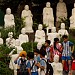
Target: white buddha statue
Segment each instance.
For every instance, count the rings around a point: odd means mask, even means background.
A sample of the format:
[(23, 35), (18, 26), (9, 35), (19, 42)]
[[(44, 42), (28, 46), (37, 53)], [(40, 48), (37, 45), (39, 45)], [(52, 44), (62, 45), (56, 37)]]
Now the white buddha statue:
[(11, 58), (9, 65), (9, 68), (12, 70), (14, 70), (14, 75), (17, 75), (17, 64), (14, 63), (15, 59), (20, 55), (18, 54), (14, 54), (12, 53), (16, 50), (14, 48), (9, 54), (9, 55)]
[(59, 0), (58, 5), (57, 3), (56, 14), (56, 21), (60, 21), (59, 17), (60, 18), (64, 18), (62, 19), (67, 18), (67, 11), (66, 4), (62, 1), (64, 0)]
[(54, 38), (60, 38), (59, 33), (56, 32), (56, 27), (52, 27), (51, 32), (52, 33), (47, 33), (48, 39), (49, 40), (51, 41), (51, 46), (53, 44), (54, 40)]
[(72, 16), (70, 18), (70, 29), (75, 29), (75, 2), (74, 4), (74, 8), (72, 10)]
[(3, 43), (3, 39), (1, 37), (1, 32), (0, 35), (0, 45), (4, 44)]
[(30, 10), (29, 11), (29, 6), (27, 5), (25, 5), (24, 10), (22, 12), (21, 16), (24, 20), (26, 32), (28, 33), (32, 33), (33, 31), (32, 27), (33, 23), (32, 16), (33, 18), (33, 16)]
[[(17, 64), (14, 63), (14, 60), (17, 58), (21, 51), (23, 51), (23, 49), (20, 45), (20, 43), (19, 39), (16, 39), (15, 44), (15, 49), (12, 50), (9, 54), (9, 55), (11, 58), (9, 66), (10, 69), (14, 70), (14, 75), (17, 75)], [(17, 54), (13, 54), (13, 53), (16, 49), (17, 50)]]
[(53, 10), (50, 6), (50, 2), (48, 2), (47, 1), (46, 6), (43, 10), (43, 24), (46, 24), (47, 27), (48, 25), (47, 30), (47, 32), (49, 28), (50, 30), (53, 26), (54, 28), (54, 21)]
[(36, 30), (35, 37), (35, 42), (41, 43), (41, 44), (45, 43), (45, 33), (43, 29), (42, 31), (43, 27), (41, 23), (40, 25), (39, 23), (38, 30)]
[(15, 47), (17, 51), (17, 55), (18, 54), (22, 51), (23, 51), (23, 49), (20, 44), (20, 40), (18, 39), (16, 39), (15, 42)]
[(63, 75), (63, 68), (62, 63), (59, 62), (59, 57), (60, 56), (56, 55), (54, 57), (54, 62), (52, 63), (51, 64), (53, 68), (53, 75)]
[(13, 37), (13, 32), (9, 32), (8, 34), (8, 38), (6, 40), (6, 45), (9, 47), (15, 47), (15, 39)]
[(8, 8), (6, 9), (6, 13), (4, 17), (4, 27), (6, 28), (10, 27), (14, 27), (15, 25), (14, 18), (14, 16), (15, 15), (11, 14), (11, 10), (12, 9)]
[(24, 28), (21, 29), (21, 34), (19, 35), (20, 45), (23, 43), (29, 42), (29, 39), (27, 34), (24, 33), (26, 33), (26, 29)]
[(60, 36), (60, 38), (64, 35), (69, 35), (68, 31), (65, 29), (65, 23), (61, 23), (61, 28), (58, 32)]

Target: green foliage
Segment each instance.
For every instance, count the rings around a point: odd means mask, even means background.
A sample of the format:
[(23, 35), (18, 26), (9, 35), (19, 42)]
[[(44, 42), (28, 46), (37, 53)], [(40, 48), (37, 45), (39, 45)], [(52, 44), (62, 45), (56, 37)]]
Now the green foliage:
[(20, 17), (16, 16), (15, 19), (15, 37), (17, 38), (20, 33), (21, 29), (26, 26), (24, 24), (24, 19), (23, 18), (21, 19)]
[(37, 21), (34, 21), (33, 26), (34, 31), (36, 31), (38, 29), (38, 25)]
[(13, 75), (13, 72), (10, 70), (8, 65), (9, 65), (10, 58), (8, 56), (9, 53), (11, 52), (12, 48), (8, 48), (8, 47), (4, 45), (0, 45), (0, 75)]
[(20, 33), (21, 30), (24, 26), (24, 19), (18, 18), (20, 17), (15, 17), (15, 29), (14, 27), (12, 28), (2, 28), (0, 29), (1, 35), (1, 36), (4, 40), (4, 43), (7, 37), (8, 37), (8, 33), (11, 32), (15, 33), (13, 34), (14, 38), (17, 38)]
[(71, 35), (75, 36), (75, 29), (70, 29), (69, 31)]
[(59, 21), (60, 25), (61, 23), (65, 23), (65, 27), (68, 31), (69, 27), (69, 19), (67, 18), (66, 20), (65, 16), (63, 20), (63, 18), (59, 18), (60, 20)]
[[(33, 26), (34, 31), (36, 31), (38, 29), (38, 25), (39, 25), (37, 21), (34, 21)], [(46, 29), (48, 26), (45, 25), (47, 24), (41, 24), (43, 25), (43, 29)]]
[(14, 32), (14, 28), (6, 28), (4, 29), (5, 28), (0, 29), (1, 35), (1, 36), (4, 40), (4, 43), (7, 37), (8, 37), (8, 33), (11, 32), (15, 33)]
[(3, 62), (7, 63), (6, 59), (7, 61), (8, 59), (7, 60), (8, 57), (9, 52), (10, 53), (13, 48), (8, 48), (7, 46), (3, 45), (1, 45), (0, 48), (0, 60), (1, 58)]
[(0, 75), (13, 75), (13, 73), (9, 68), (6, 63), (5, 63), (1, 61), (0, 62)]
[(46, 29), (48, 26), (45, 24), (43, 24), (43, 29)]
[(26, 42), (28, 43), (24, 43), (21, 45), (26, 52), (33, 52), (33, 50), (37, 47), (37, 43), (35, 42)]

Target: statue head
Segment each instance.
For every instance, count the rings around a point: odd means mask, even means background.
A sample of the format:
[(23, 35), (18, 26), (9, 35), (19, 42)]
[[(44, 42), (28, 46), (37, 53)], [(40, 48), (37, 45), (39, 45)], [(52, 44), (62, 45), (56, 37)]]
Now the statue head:
[(18, 39), (15, 40), (15, 45), (18, 46), (20, 46), (20, 40)]
[(51, 32), (54, 33), (56, 32), (56, 27), (52, 27)]
[(9, 8), (6, 9), (6, 14), (10, 15), (11, 13), (11, 9)]
[(29, 6), (27, 5), (25, 5), (24, 9), (28, 11), (29, 10)]
[(24, 35), (26, 32), (25, 28), (22, 28), (21, 31), (22, 34)]
[(59, 62), (59, 57), (60, 56), (56, 55), (54, 57), (54, 62), (57, 63)]
[(42, 30), (43, 28), (42, 24), (40, 24), (39, 23), (38, 30)]
[(8, 35), (9, 38), (12, 38), (13, 36), (13, 32), (9, 32)]
[(42, 46), (42, 43), (39, 42), (37, 45), (37, 49), (39, 49), (40, 50)]
[(61, 29), (65, 29), (65, 23), (61, 23)]
[(46, 5), (47, 8), (50, 8), (50, 2), (47, 2)]
[(59, 2), (63, 2), (63, 0), (59, 0)]

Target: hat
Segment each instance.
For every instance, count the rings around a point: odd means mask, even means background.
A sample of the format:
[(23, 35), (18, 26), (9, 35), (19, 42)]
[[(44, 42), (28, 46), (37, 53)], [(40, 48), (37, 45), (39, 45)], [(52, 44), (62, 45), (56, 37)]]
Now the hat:
[(20, 57), (25, 56), (26, 58), (27, 52), (25, 51), (21, 51), (21, 53), (19, 55)]

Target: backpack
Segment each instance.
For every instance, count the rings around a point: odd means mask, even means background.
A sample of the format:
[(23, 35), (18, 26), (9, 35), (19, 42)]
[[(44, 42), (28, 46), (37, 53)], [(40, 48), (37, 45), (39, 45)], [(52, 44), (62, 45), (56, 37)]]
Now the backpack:
[(45, 61), (47, 66), (46, 69), (46, 74), (44, 75), (53, 75), (53, 68), (49, 62), (43, 59), (41, 59)]
[(26, 68), (26, 60), (23, 60), (22, 58), (20, 59), (21, 61), (19, 72), (19, 75), (29, 75), (28, 70)]

